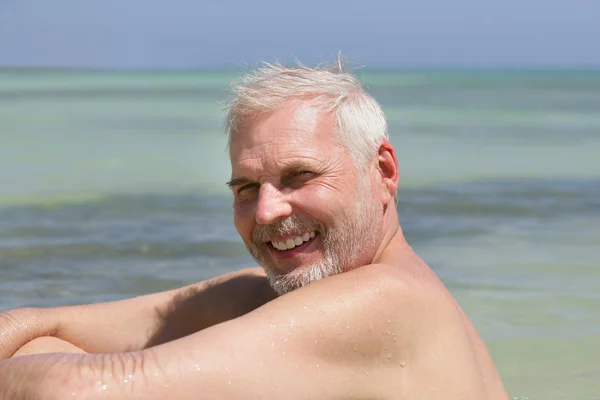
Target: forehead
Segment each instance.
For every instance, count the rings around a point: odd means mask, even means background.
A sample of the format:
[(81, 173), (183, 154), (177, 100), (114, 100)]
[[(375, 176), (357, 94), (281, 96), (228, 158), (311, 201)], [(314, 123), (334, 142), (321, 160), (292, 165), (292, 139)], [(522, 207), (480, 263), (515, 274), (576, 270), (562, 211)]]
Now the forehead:
[(267, 169), (276, 169), (283, 164), (292, 163), (296, 164), (322, 162), (340, 147), (333, 137), (334, 118), (331, 113), (322, 112), (316, 103), (306, 100), (293, 100), (285, 103), (272, 113), (242, 129), (232, 138), (230, 146), (230, 155), (233, 174), (247, 170)]

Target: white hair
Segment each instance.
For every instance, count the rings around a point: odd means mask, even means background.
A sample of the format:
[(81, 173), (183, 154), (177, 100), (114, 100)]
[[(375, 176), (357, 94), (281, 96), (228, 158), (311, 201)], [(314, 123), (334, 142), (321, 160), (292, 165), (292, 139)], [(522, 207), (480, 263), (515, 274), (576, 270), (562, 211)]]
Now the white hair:
[(364, 169), (377, 153), (379, 146), (384, 139), (389, 139), (387, 125), (383, 111), (373, 97), (366, 92), (357, 78), (343, 67), (340, 57), (332, 68), (310, 68), (300, 64), (294, 67), (287, 67), (277, 63), (264, 63), (262, 67), (249, 73), (231, 85), (232, 99), (226, 107), (226, 130), (230, 140), (242, 129), (254, 121), (271, 113), (287, 100), (302, 98), (316, 100), (323, 111), (335, 113), (334, 136), (339, 143), (347, 149), (356, 166)]

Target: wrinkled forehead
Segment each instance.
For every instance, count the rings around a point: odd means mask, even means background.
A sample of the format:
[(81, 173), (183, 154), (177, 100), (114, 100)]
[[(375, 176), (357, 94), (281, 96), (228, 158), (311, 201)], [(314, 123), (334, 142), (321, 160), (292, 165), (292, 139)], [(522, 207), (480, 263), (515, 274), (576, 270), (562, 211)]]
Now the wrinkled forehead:
[(298, 155), (305, 154), (310, 157), (329, 152), (339, 146), (333, 135), (334, 123), (334, 117), (332, 113), (326, 113), (314, 102), (306, 100), (290, 100), (274, 111), (240, 128), (230, 142), (230, 156), (233, 169), (249, 158), (266, 157), (273, 158), (286, 157), (293, 153)]

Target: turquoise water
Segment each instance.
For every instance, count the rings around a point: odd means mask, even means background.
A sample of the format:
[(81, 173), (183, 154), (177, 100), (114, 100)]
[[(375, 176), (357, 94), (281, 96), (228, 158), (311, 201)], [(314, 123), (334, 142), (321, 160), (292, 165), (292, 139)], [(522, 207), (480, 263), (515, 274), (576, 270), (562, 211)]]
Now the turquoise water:
[[(399, 212), (408, 241), (437, 272), (467, 312), (487, 342), (511, 396), (543, 400), (600, 398), (600, 107), (600, 72), (360, 71), (359, 76), (384, 107), (401, 168)], [(253, 264), (232, 225), (231, 200), (224, 183), (230, 175), (221, 119), (221, 103), (225, 98), (224, 88), (236, 74), (228, 71), (171, 73), (119, 72), (4, 71), (0, 73), (0, 310), (23, 306), (49, 306), (116, 299), (175, 287)]]

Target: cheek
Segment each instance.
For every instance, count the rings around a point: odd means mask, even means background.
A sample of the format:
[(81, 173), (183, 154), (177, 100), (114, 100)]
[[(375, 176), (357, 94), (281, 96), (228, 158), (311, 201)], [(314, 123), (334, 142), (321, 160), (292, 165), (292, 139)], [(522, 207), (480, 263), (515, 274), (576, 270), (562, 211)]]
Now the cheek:
[(252, 214), (243, 209), (239, 209), (238, 207), (234, 207), (234, 225), (239, 235), (246, 241), (251, 237), (253, 219)]
[(321, 220), (329, 220), (339, 214), (341, 209), (345, 206), (345, 202), (352, 202), (354, 197), (348, 198), (348, 193), (338, 191), (326, 186), (315, 186), (308, 192), (301, 203), (307, 212)]

